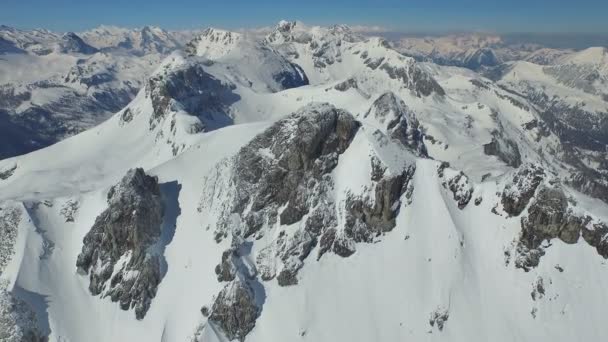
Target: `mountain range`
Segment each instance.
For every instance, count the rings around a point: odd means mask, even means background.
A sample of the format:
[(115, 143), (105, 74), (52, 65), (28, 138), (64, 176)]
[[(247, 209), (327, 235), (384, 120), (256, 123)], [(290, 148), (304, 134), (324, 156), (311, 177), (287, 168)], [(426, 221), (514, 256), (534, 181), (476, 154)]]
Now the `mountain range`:
[(13, 341), (401, 341), (601, 341), (608, 332), (603, 321), (608, 279), (608, 49), (599, 46), (577, 51), (506, 44), (499, 37), (475, 35), (391, 40), (361, 34), (344, 25), (324, 27), (283, 20), (265, 33), (214, 29), (176, 33), (152, 27), (132, 30), (104, 26), (84, 33), (61, 35), (42, 30), (22, 31), (4, 27), (0, 30), (0, 124), (4, 159), (0, 160), (0, 340)]

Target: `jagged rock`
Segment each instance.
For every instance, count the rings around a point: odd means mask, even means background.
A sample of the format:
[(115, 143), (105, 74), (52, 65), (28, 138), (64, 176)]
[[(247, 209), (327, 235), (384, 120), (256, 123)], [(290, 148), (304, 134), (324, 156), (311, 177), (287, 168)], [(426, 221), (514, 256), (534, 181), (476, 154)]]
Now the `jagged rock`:
[(14, 166), (4, 170), (0, 171), (0, 180), (5, 180), (12, 176), (17, 168), (17, 165), (14, 165)]
[(585, 241), (590, 245), (596, 248), (597, 252), (606, 259), (608, 259), (608, 226), (604, 223), (595, 223), (590, 227), (586, 226), (582, 228), (582, 236)]
[(65, 53), (72, 53), (93, 54), (100, 51), (83, 41), (81, 37), (76, 34), (72, 32), (69, 32), (64, 34), (61, 38), (59, 45), (60, 52)]
[(459, 172), (449, 169), (449, 163), (443, 161), (438, 167), (438, 174), (442, 181), (442, 186), (447, 189), (452, 193), (453, 198), (457, 203), (459, 209), (464, 209), (470, 201), (473, 193), (473, 189), (469, 181), (469, 179), (463, 172)]
[(507, 185), (502, 193), (501, 200), (504, 211), (511, 216), (518, 216), (527, 206), (530, 200), (534, 195), (538, 186), (539, 186), (545, 177), (545, 171), (540, 167), (533, 164), (526, 164), (521, 166), (514, 175), (512, 181)]
[[(243, 236), (247, 237), (260, 231), (263, 226), (278, 223), (282, 225), (290, 225), (300, 221), (305, 215), (309, 215), (304, 230), (299, 230), (288, 237), (282, 235), (260, 254), (257, 261), (264, 280), (272, 279), (279, 272), (277, 279), (280, 285), (292, 285), (297, 283), (296, 274), (303, 264), (304, 260), (316, 244), (316, 237), (326, 225), (335, 221), (330, 213), (317, 204), (322, 202), (332, 185), (329, 174), (336, 165), (338, 156), (347, 148), (358, 129), (359, 125), (350, 114), (328, 105), (312, 105), (297, 112), (288, 118), (279, 122), (257, 137), (239, 152), (235, 161), (233, 180), (237, 192), (232, 212), (240, 215), (244, 224)], [(281, 261), (282, 266), (278, 271), (274, 259), (276, 255)], [(246, 207), (252, 208), (249, 212), (243, 212)]]
[(559, 238), (563, 241), (571, 244), (577, 242), (580, 235), (581, 228), (587, 223), (583, 219), (572, 215), (568, 211), (568, 202), (565, 195), (561, 189), (557, 188), (542, 187), (539, 191), (535, 200), (528, 210), (528, 216), (522, 219), (522, 236), (520, 240), (529, 248), (538, 248), (541, 244), (543, 240), (549, 240), (553, 238)]
[(413, 64), (406, 66), (397, 67), (385, 62), (379, 68), (387, 73), (390, 78), (400, 80), (405, 88), (410, 89), (419, 97), (432, 95), (434, 93), (440, 96), (445, 96), (445, 90), (427, 73), (421, 69), (418, 65)]
[(231, 281), (235, 279), (236, 275), (236, 268), (234, 259), (236, 256), (236, 248), (230, 248), (222, 253), (221, 263), (216, 266), (215, 271), (219, 282), (227, 281)]
[(423, 137), (420, 126), (415, 114), (407, 106), (404, 101), (392, 92), (387, 92), (378, 97), (364, 116), (364, 119), (370, 120), (372, 119), (382, 126), (386, 127), (387, 134), (421, 156), (427, 156), (426, 146), (424, 144)]
[(254, 291), (246, 282), (236, 278), (225, 286), (218, 295), (213, 305), (209, 316), (209, 320), (221, 327), (224, 333), (229, 340), (237, 339), (240, 341), (244, 341), (247, 334), (254, 328), (256, 320), (259, 315), (259, 309), (256, 304)]
[[(203, 126), (220, 127), (232, 121), (227, 114), (229, 105), (237, 100), (239, 96), (232, 92), (235, 88), (235, 84), (228, 84), (219, 80), (207, 73), (200, 64), (189, 64), (183, 67), (177, 68), (166, 74), (162, 73), (150, 77), (145, 87), (147, 96), (152, 100), (153, 114), (150, 118), (150, 127), (154, 128), (167, 114), (171, 109), (176, 110), (175, 106), (181, 106), (186, 112), (199, 118)], [(129, 120), (129, 114), (124, 118)], [(219, 119), (215, 116), (224, 118)]]
[(534, 201), (530, 206), (527, 217), (522, 218), (521, 222), (522, 230), (517, 249), (519, 256), (515, 266), (527, 271), (534, 267), (538, 266), (540, 259), (544, 253), (543, 242), (558, 238), (562, 241), (569, 244), (577, 243), (581, 235), (585, 241), (596, 249), (601, 256), (608, 259), (608, 243), (606, 239), (608, 232), (608, 227), (600, 222), (592, 222), (592, 217), (576, 215), (570, 208), (566, 196), (561, 188), (543, 186), (538, 192)]
[[(240, 215), (244, 224), (243, 238), (258, 232), (264, 224), (273, 225), (279, 218), (281, 224), (291, 224), (301, 219), (330, 186), (328, 176), (337, 163), (338, 156), (348, 147), (360, 124), (348, 113), (325, 104), (310, 105), (280, 121), (258, 136), (250, 143), (241, 149), (236, 157), (232, 181), (236, 189), (235, 200), (230, 211), (225, 216), (235, 213)], [(224, 230), (228, 228), (226, 222), (220, 222), (219, 228)], [(288, 206), (279, 214), (279, 208), (284, 205)], [(245, 213), (247, 207), (252, 208)]]
[(7, 342), (44, 342), (48, 341), (47, 337), (39, 330), (36, 315), (30, 306), (22, 300), (16, 297), (5, 289), (4, 284), (0, 284), (0, 341)]
[(433, 327), (436, 325), (440, 332), (444, 329), (445, 325), (448, 320), (449, 316), (449, 311), (446, 309), (440, 307), (431, 313), (431, 315), (429, 319), (429, 324)]
[(608, 204), (608, 177), (605, 175), (595, 170), (585, 170), (585, 172), (577, 172), (572, 174), (569, 179), (567, 179), (565, 183), (581, 192), (593, 197), (600, 199)]
[(354, 78), (350, 78), (334, 86), (334, 89), (344, 92), (350, 89), (358, 89), (358, 84), (356, 79)]
[[(360, 194), (352, 194), (343, 202), (335, 204), (332, 192), (334, 186), (331, 172), (336, 167), (339, 157), (348, 147), (360, 125), (350, 114), (326, 104), (312, 104), (273, 125), (240, 150), (238, 154), (216, 172), (213, 177), (228, 173), (223, 182), (230, 189), (228, 193), (220, 194), (213, 190), (205, 196), (200, 205), (207, 205), (219, 196), (228, 196), (228, 205), (222, 204), (217, 208), (221, 213), (215, 232), (218, 242), (229, 236), (238, 236), (244, 239), (259, 239), (269, 231), (280, 229), (276, 238), (256, 254), (256, 266), (262, 280), (267, 281), (276, 278), (281, 287), (298, 284), (297, 274), (314, 247), (319, 245), (317, 258), (329, 251), (344, 257), (353, 255), (356, 242), (373, 242), (376, 237), (392, 229), (401, 204), (402, 194), (409, 200), (413, 190), (411, 180), (415, 170), (414, 166), (406, 167), (397, 174), (391, 173), (377, 156), (370, 156), (372, 171), (370, 175), (371, 186)], [(222, 261), (218, 268), (218, 274), (233, 275), (231, 263)], [(344, 206), (345, 226), (338, 228), (337, 205)], [(213, 178), (206, 181), (217, 184), (220, 180)], [(282, 226), (296, 226), (284, 231)]]
[(374, 236), (390, 231), (395, 227), (395, 219), (398, 213), (401, 202), (400, 198), (408, 189), (411, 180), (415, 172), (415, 167), (412, 166), (406, 169), (402, 174), (395, 176), (385, 176), (376, 183), (374, 193), (374, 199), (351, 196), (348, 196), (345, 204), (346, 214), (346, 221), (345, 232), (346, 236), (356, 242), (372, 242)]
[(80, 205), (78, 201), (74, 200), (68, 200), (64, 205), (60, 211), (60, 214), (65, 217), (66, 222), (74, 222), (74, 217), (77, 213)]
[(90, 282), (89, 289), (93, 295), (109, 296), (114, 301), (119, 301), (122, 309), (127, 310), (134, 307), (137, 319), (142, 319), (149, 308), (161, 279), (160, 262), (161, 255), (155, 254), (153, 247), (160, 239), (163, 214), (163, 205), (157, 178), (146, 175), (142, 168), (129, 170), (121, 181), (110, 189), (107, 198), (109, 207), (98, 216), (93, 226), (84, 238), (82, 251), (78, 257), (76, 265), (80, 273), (89, 275)]
[(283, 239), (278, 246), (278, 255), (283, 263), (283, 268), (277, 278), (278, 284), (282, 286), (296, 285), (298, 281), (296, 277), (297, 273), (302, 266), (304, 261), (308, 256), (317, 243), (316, 237), (308, 231), (299, 230), (293, 235), (291, 239)]
[(516, 168), (522, 164), (520, 152), (518, 146), (514, 141), (504, 137), (497, 130), (492, 133), (493, 137), (491, 142), (484, 145), (484, 154), (496, 156), (506, 164), (509, 166)]
[(533, 285), (533, 288), (531, 292), (531, 296), (532, 300), (536, 301), (537, 299), (541, 299), (543, 298), (545, 294), (545, 290), (544, 281), (542, 277), (538, 277), (536, 281)]
[(14, 252), (14, 247), (17, 237), (19, 223), (20, 223), (22, 214), (19, 209), (10, 207), (0, 208), (0, 276), (3, 272), (5, 267), (6, 267), (13, 256)]
[(464, 209), (471, 199), (473, 191), (469, 183), (468, 178), (462, 171), (454, 177), (448, 180), (447, 185), (453, 195), (454, 200), (457, 201), (459, 209)]

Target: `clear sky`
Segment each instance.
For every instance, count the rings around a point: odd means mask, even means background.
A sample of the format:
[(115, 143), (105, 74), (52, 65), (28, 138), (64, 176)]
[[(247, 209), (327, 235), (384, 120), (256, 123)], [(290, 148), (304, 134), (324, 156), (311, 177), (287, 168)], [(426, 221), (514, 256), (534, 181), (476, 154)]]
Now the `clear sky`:
[(608, 33), (608, 0), (404, 0), (379, 0), (373, 1), (351, 0), (285, 0), (279, 1), (257, 0), (86, 0), (0, 0), (0, 24), (25, 28), (41, 27), (59, 31), (79, 31), (103, 24), (133, 27), (155, 25), (170, 29), (195, 28), (209, 26), (228, 28), (258, 27), (272, 25), (281, 19), (298, 20), (312, 24), (324, 24), (341, 23), (353, 25), (378, 25), (397, 31), (414, 31), (421, 32), (444, 31), (543, 32), (595, 32)]

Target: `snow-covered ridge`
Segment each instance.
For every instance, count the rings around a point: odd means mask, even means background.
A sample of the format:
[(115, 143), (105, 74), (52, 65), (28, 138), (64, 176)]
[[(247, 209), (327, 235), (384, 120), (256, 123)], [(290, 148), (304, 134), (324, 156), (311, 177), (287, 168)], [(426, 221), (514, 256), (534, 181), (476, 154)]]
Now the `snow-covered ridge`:
[(216, 59), (223, 56), (232, 51), (241, 39), (242, 35), (238, 33), (215, 29), (213, 28), (208, 28), (186, 45), (186, 50), (188, 53), (200, 56), (204, 56), (210, 59)]
[(111, 26), (101, 26), (94, 29), (80, 33), (84, 40), (97, 48), (107, 50), (126, 50), (138, 54), (161, 53), (167, 53), (180, 48), (192, 37), (193, 32), (187, 31), (168, 31), (158, 27), (150, 26), (134, 29), (129, 29)]

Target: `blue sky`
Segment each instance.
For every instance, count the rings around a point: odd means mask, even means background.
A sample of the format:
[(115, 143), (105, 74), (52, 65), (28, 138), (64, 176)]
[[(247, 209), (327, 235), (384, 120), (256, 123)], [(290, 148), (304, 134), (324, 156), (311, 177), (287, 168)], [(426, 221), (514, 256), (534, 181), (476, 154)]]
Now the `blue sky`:
[(535, 32), (597, 32), (608, 33), (608, 0), (483, 0), (379, 0), (373, 1), (351, 0), (249, 1), (239, 0), (105, 0), (101, 1), (81, 0), (0, 0), (0, 24), (25, 28), (42, 27), (60, 31), (78, 31), (105, 24), (133, 27), (156, 25), (171, 29), (216, 26), (226, 28), (254, 27), (272, 25), (281, 19), (298, 20), (313, 24), (343, 23), (353, 25), (378, 25), (398, 31), (415, 32), (452, 31)]

